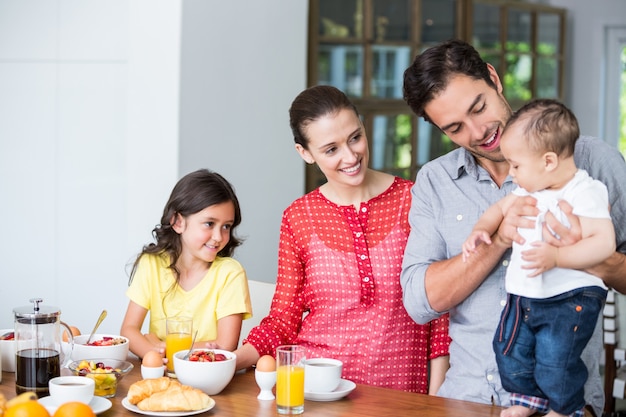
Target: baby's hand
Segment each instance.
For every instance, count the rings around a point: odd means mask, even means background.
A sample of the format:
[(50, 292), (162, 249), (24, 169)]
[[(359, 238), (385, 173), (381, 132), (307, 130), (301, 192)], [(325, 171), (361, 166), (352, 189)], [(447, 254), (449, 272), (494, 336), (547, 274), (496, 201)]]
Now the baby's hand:
[(475, 252), (478, 245), (482, 242), (488, 244), (492, 243), (490, 236), (486, 231), (480, 230), (474, 230), (463, 244), (462, 249), (462, 256), (463, 262), (466, 262), (470, 255)]
[(531, 244), (533, 248), (522, 252), (522, 259), (524, 262), (521, 269), (533, 270), (526, 276), (531, 277), (535, 277), (546, 271), (547, 271), (557, 266), (556, 261), (558, 254), (558, 248), (542, 241), (538, 241)]

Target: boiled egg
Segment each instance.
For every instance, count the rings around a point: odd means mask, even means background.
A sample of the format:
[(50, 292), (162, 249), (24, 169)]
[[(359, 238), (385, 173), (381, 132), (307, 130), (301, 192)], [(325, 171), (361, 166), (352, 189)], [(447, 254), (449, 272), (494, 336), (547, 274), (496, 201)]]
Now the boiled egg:
[[(77, 327), (73, 326), (69, 326), (71, 332), (73, 337), (81, 335), (81, 333), (79, 329)], [(66, 330), (64, 330), (62, 335), (62, 339), (64, 342), (68, 342), (68, 335)]]
[(274, 358), (270, 355), (263, 355), (265, 356), (261, 356), (257, 362), (256, 367), (257, 370), (263, 372), (272, 372), (276, 371), (276, 362)]
[(163, 366), (163, 361), (162, 357), (158, 352), (154, 351), (148, 351), (144, 356), (142, 360), (142, 365), (145, 367), (159, 367)]

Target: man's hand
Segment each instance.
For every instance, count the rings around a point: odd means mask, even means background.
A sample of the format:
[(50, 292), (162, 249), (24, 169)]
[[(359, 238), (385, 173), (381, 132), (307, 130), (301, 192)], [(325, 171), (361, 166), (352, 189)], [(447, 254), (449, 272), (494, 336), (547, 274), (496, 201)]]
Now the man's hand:
[(524, 240), (517, 230), (519, 228), (534, 228), (535, 221), (526, 217), (535, 217), (540, 213), (536, 206), (536, 199), (529, 196), (516, 198), (512, 205), (507, 210), (498, 230), (497, 235), (498, 239), (507, 247), (511, 247), (513, 242), (523, 244)]
[[(558, 221), (551, 212), (546, 213), (545, 220), (543, 227), (543, 240), (547, 243), (553, 246), (558, 247), (573, 245), (582, 239), (582, 231), (579, 217), (573, 213), (573, 207), (567, 202), (562, 200), (558, 203), (560, 208), (567, 218), (571, 226), (572, 227), (568, 228)], [(554, 232), (553, 234), (550, 230)]]
[(591, 268), (588, 268), (586, 271), (603, 279), (606, 285), (613, 288), (622, 294), (626, 295), (626, 276), (623, 271), (626, 271), (626, 256), (616, 251), (612, 256), (605, 261)]

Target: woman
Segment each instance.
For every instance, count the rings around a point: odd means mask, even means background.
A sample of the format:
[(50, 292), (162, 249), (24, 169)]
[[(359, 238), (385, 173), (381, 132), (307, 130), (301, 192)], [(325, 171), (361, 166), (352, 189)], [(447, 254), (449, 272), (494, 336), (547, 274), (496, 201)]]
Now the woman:
[(343, 361), (343, 377), (358, 383), (424, 393), (429, 392), (428, 361), (434, 359), (431, 365), (431, 394), (436, 391), (446, 371), (448, 350), (447, 316), (423, 326), (416, 324), (407, 314), (402, 304), (402, 294), (399, 279), (404, 249), (409, 232), (407, 216), (411, 201), (411, 182), (388, 174), (369, 169), (368, 141), (356, 108), (340, 90), (329, 86), (316, 86), (305, 90), (296, 97), (290, 108), (290, 123), (298, 153), (309, 164), (316, 163), (328, 180), (324, 185), (293, 202), (284, 212), (280, 234), (278, 276), (270, 313), (250, 333), (236, 353), (239, 369), (254, 365), (261, 355), (275, 355), (276, 347), (283, 344), (297, 344), (306, 347), (307, 357), (331, 357)]

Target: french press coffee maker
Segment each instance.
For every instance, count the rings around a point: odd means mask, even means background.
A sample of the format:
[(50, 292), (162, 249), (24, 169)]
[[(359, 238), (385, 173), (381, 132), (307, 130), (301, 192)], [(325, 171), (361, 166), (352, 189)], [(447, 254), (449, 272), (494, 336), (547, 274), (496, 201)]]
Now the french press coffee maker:
[[(16, 390), (18, 394), (29, 391), (33, 391), (40, 397), (49, 395), (48, 384), (49, 380), (60, 375), (60, 370), (65, 356), (70, 357), (73, 346), (72, 332), (67, 324), (60, 321), (60, 309), (49, 306), (39, 306), (44, 300), (40, 298), (34, 298), (29, 300), (33, 305), (13, 309), (15, 317), (14, 327), (16, 348), (16, 371), (15, 376)], [(68, 355), (64, 354), (61, 343), (61, 325), (67, 330), (70, 351)]]

